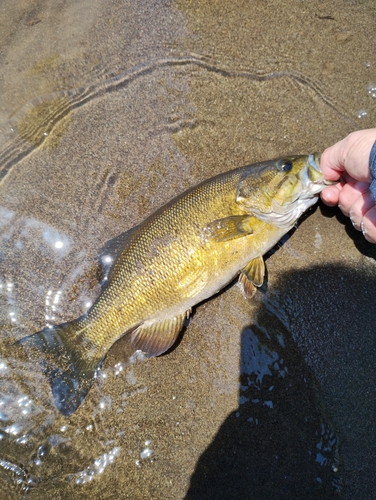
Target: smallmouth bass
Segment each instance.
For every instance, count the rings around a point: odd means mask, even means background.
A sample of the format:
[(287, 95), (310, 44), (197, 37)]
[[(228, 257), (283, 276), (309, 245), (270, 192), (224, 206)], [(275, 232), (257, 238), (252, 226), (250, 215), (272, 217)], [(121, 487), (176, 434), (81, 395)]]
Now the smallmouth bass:
[(47, 328), (16, 342), (31, 349), (31, 354), (38, 357), (51, 386), (56, 406), (66, 416), (75, 411), (87, 394), (106, 354), (114, 342), (128, 332), (135, 350), (140, 350), (148, 357), (157, 356), (168, 350), (175, 342), (192, 307), (218, 292), (239, 274), (239, 285), (246, 296), (251, 297), (264, 280), (265, 269), (263, 257), (294, 225), (298, 218), (317, 201), (319, 193), (327, 184), (319, 167), (318, 156), (314, 154), (263, 162), (243, 167), (215, 176), (188, 190), (158, 210), (139, 225), (114, 240), (118, 255), (110, 272), (106, 286), (89, 310), (76, 320)]

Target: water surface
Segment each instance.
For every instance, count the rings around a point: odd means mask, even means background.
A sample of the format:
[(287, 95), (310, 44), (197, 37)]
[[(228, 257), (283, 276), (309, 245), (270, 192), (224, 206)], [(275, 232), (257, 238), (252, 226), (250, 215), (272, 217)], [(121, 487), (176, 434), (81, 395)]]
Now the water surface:
[(201, 180), (234, 167), (292, 153), (320, 151), (353, 130), (375, 126), (375, 99), (369, 90), (376, 81), (375, 34), (374, 1), (262, 2), (116, 1), (1, 3), (0, 151), (0, 379), (0, 486), (9, 498), (222, 498), (332, 498), (375, 498), (375, 402), (375, 249), (335, 210), (321, 207), (311, 211), (284, 245), (267, 257), (268, 282), (251, 302), (234, 286), (197, 308), (177, 346), (164, 357), (143, 361), (132, 355), (126, 337), (112, 347), (99, 378), (81, 408), (69, 419), (57, 414), (49, 386), (39, 368), (15, 350), (13, 342), (48, 325), (70, 320), (85, 312), (100, 291), (96, 255), (107, 240), (132, 227), (178, 193)]

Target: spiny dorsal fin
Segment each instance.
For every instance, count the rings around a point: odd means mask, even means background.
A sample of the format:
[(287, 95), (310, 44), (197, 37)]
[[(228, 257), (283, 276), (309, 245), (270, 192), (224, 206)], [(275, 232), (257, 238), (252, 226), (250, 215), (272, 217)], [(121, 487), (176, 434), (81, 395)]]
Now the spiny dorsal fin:
[(264, 281), (265, 271), (265, 264), (262, 256), (258, 256), (250, 261), (242, 270), (242, 274), (254, 285), (257, 287), (261, 287)]
[(134, 331), (131, 337), (131, 342), (136, 350), (140, 350), (148, 357), (158, 356), (168, 350), (175, 342), (183, 326), (187, 314), (185, 311), (183, 314), (158, 322), (148, 325), (141, 325)]
[(251, 223), (253, 216), (246, 214), (244, 215), (239, 215), (231, 216), (216, 220), (208, 224), (204, 229), (204, 233), (218, 242), (223, 242), (253, 234)]
[(107, 241), (100, 249), (97, 256), (97, 260), (101, 268), (102, 273), (101, 278), (101, 285), (103, 289), (107, 284), (110, 279), (112, 269), (114, 264), (124, 247), (128, 242), (130, 238), (135, 231), (139, 226), (135, 226), (129, 230), (120, 234), (112, 239)]

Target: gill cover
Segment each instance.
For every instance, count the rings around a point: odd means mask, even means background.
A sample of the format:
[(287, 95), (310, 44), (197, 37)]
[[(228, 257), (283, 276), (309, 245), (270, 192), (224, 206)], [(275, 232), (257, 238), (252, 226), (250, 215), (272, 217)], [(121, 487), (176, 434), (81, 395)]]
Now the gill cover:
[(262, 168), (257, 172), (249, 171), (240, 182), (237, 189), (236, 202), (248, 211), (255, 209), (259, 212), (266, 213), (270, 213), (275, 211), (282, 212), (286, 212), (282, 207), (287, 207), (302, 198), (312, 197), (323, 189), (324, 185), (324, 178), (318, 164), (318, 154), (312, 154), (308, 156), (299, 156), (287, 158), (263, 164)]
[(256, 176), (249, 172), (240, 182), (238, 186), (236, 200), (243, 210), (254, 215), (259, 219), (287, 229), (293, 225), (303, 212), (317, 201), (317, 195), (326, 185), (323, 175), (319, 167), (317, 154), (312, 154), (308, 156), (297, 156), (264, 164)]

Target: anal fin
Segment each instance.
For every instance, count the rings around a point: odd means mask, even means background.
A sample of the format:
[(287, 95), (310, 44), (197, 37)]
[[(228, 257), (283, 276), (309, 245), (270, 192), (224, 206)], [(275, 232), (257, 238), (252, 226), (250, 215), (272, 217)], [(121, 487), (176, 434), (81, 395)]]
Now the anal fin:
[(189, 316), (189, 311), (188, 311), (174, 317), (147, 325), (141, 325), (132, 333), (131, 342), (136, 350), (140, 350), (144, 353), (146, 357), (151, 357), (160, 355), (169, 349), (175, 342), (183, 326), (185, 318)]
[(102, 289), (106, 287), (109, 282), (114, 264), (124, 247), (128, 242), (133, 234), (138, 228), (140, 226), (135, 226), (129, 230), (118, 235), (105, 243), (100, 249), (97, 256), (97, 261), (100, 267), (101, 271), (101, 275), (100, 280)]

